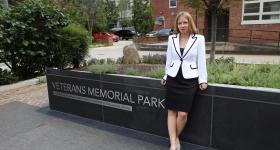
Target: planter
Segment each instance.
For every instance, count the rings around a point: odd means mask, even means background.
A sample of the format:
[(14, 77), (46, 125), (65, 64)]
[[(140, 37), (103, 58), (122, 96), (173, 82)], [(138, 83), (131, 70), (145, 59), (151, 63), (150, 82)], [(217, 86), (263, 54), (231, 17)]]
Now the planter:
[(100, 44), (104, 44), (110, 46), (114, 45), (113, 44), (113, 40), (112, 37), (107, 37), (105, 38), (95, 39), (96, 42)]
[[(149, 78), (118, 75), (113, 75), (95, 74), (87, 72), (69, 71), (54, 69), (47, 69), (47, 78), (50, 108), (56, 110), (89, 118), (157, 135), (167, 137), (166, 112), (164, 108), (165, 102), (165, 88), (159, 84), (159, 80)], [(215, 148), (225, 150), (262, 150), (267, 149), (272, 150), (276, 150), (280, 149), (280, 132), (279, 128), (280, 124), (280, 90), (261, 88), (250, 88), (238, 86), (232, 86), (216, 84), (211, 84), (207, 91), (199, 92), (193, 105), (193, 109), (190, 113), (187, 126), (183, 132), (181, 138), (183, 141), (211, 148)]]
[(140, 43), (150, 44), (159, 43), (160, 41), (159, 42), (158, 37), (146, 37), (142, 36), (144, 37), (140, 36), (135, 36), (133, 39), (133, 43), (136, 44), (142, 44)]

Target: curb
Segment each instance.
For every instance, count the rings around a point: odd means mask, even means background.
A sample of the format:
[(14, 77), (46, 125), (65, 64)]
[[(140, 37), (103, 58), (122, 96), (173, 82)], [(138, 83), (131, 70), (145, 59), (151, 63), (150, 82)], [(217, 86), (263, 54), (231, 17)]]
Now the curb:
[(4, 85), (0, 86), (0, 92), (3, 92), (13, 89), (24, 87), (37, 84), (42, 81), (44, 81), (42, 82), (46, 81), (46, 76), (42, 76), (38, 77), (31, 79), (26, 80), (11, 84), (7, 85)]

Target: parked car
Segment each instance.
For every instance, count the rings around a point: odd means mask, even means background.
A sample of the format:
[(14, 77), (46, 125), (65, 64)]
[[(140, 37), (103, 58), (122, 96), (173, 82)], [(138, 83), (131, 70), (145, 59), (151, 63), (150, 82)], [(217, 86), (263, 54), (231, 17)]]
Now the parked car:
[(156, 37), (158, 33), (158, 31), (152, 31), (148, 33), (144, 36), (149, 37)]
[(119, 40), (119, 36), (117, 35), (105, 32), (106, 33), (94, 33), (93, 38), (94, 39), (100, 39), (109, 37), (113, 37), (112, 38), (114, 42), (118, 42)]
[(132, 39), (134, 35), (135, 36), (136, 35), (135, 31), (127, 30), (120, 30), (114, 33), (120, 37), (120, 39), (124, 39), (129, 40), (127, 39)]
[(172, 34), (172, 29), (170, 28), (165, 28), (160, 30), (159, 29), (158, 36), (168, 36)]
[(114, 42), (118, 42), (120, 39), (118, 35), (112, 34), (111, 34)]

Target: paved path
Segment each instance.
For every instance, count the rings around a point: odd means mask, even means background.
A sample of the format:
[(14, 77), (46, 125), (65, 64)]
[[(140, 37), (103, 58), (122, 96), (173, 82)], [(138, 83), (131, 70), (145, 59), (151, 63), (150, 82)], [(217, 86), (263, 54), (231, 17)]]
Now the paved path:
[[(90, 48), (89, 53), (89, 57), (91, 58), (104, 59), (108, 58), (117, 59), (123, 56), (123, 47), (126, 45), (132, 44), (132, 43), (131, 39), (130, 41), (123, 41), (115, 42), (113, 46), (96, 48)], [(280, 64), (280, 56), (270, 55), (233, 55), (215, 54), (216, 58), (225, 57), (234, 57), (236, 61), (236, 62), (241, 63), (260, 64), (267, 64), (265, 63), (274, 64)], [(167, 52), (159, 51), (139, 51), (140, 56), (147, 55), (161, 54), (165, 54)], [(209, 56), (211, 55), (207, 54), (207, 58), (211, 57)]]
[(38, 84), (24, 87), (12, 89), (7, 91), (1, 92), (0, 93), (0, 105), (3, 105), (11, 102), (15, 102), (15, 101), (24, 103), (30, 105), (40, 107), (48, 106), (48, 99), (47, 84), (45, 83), (41, 84)]
[[(43, 83), (14, 89), (8, 91), (0, 92), (0, 150), (168, 150), (168, 139), (166, 138), (153, 135), (121, 127), (68, 114), (50, 110), (48, 106), (48, 101), (47, 84)], [(182, 142), (183, 150), (207, 150), (207, 148)]]
[[(124, 46), (129, 45), (134, 43), (130, 40), (128, 41), (123, 41), (115, 42), (114, 41), (113, 46), (104, 47), (94, 48), (90, 48), (89, 51), (89, 57), (91, 57), (86, 59), (94, 58), (101, 59), (111, 58), (116, 60), (117, 59), (123, 56), (123, 50)], [(139, 51), (139, 53), (140, 57), (144, 55), (165, 54), (165, 52), (157, 51)]]

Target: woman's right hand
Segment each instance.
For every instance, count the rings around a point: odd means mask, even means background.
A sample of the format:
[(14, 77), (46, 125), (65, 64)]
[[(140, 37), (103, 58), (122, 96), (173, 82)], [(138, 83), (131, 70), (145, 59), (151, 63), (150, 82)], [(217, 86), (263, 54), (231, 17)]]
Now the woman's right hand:
[(161, 85), (165, 86), (164, 85), (166, 84), (166, 80), (162, 79), (161, 80)]

